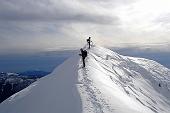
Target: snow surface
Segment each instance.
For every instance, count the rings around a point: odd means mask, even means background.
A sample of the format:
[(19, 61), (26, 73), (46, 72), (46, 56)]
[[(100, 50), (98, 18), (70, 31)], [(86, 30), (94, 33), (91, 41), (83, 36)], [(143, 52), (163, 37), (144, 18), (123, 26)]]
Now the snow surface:
[(120, 55), (108, 49), (97, 46), (93, 46), (88, 52), (88, 56), (86, 59), (86, 67), (82, 69), (82, 63), (81, 59), (77, 54), (70, 58), (58, 67), (50, 74), (40, 79), (23, 90), (13, 95), (2, 103), (0, 105), (0, 113), (82, 113), (80, 112), (87, 113), (170, 113), (170, 69), (169, 69), (154, 61), (142, 58), (137, 58), (125, 56)]

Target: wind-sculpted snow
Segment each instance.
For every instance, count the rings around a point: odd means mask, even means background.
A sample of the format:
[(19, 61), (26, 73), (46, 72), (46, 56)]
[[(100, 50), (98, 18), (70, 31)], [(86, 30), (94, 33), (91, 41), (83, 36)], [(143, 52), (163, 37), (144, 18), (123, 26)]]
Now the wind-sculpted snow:
[(0, 113), (82, 113), (147, 113), (169, 113), (170, 109), (170, 71), (169, 69), (154, 61), (142, 58), (137, 58), (125, 56), (120, 55), (108, 49), (102, 47), (94, 46), (88, 51), (88, 56), (86, 59), (86, 67), (82, 69), (82, 62), (80, 58), (76, 55), (69, 59), (49, 75), (32, 84), (31, 86), (17, 93), (9, 98), (0, 105)]
[[(170, 70), (155, 62), (147, 59), (129, 57), (120, 55), (109, 50), (101, 47), (93, 47), (89, 52), (88, 58), (86, 59), (87, 65), (85, 69), (79, 68), (79, 80), (82, 84), (79, 89), (81, 93), (83, 109), (84, 113), (88, 112), (95, 113), (169, 113), (170, 109), (170, 86), (169, 88), (170, 82)], [(81, 62), (79, 66), (81, 68)], [(158, 85), (161, 84), (161, 86)]]

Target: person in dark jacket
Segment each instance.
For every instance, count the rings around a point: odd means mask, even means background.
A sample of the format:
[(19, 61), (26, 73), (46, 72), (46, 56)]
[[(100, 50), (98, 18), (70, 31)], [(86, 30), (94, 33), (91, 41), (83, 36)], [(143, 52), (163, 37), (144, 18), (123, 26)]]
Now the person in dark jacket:
[(82, 56), (83, 66), (84, 68), (85, 66), (85, 59), (87, 56), (87, 51), (82, 49), (81, 47), (80, 52), (81, 50), (81, 54), (78, 55)]
[(91, 42), (91, 38), (90, 36), (87, 40), (88, 46), (89, 44), (89, 50), (91, 45), (92, 40)]

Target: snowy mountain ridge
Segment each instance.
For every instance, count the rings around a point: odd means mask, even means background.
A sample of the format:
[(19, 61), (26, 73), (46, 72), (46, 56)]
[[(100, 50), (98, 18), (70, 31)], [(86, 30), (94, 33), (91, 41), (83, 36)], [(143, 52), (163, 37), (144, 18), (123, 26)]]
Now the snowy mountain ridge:
[(11, 96), (12, 95), (21, 90), (25, 88), (30, 85), (30, 84), (34, 82), (42, 76), (30, 76), (19, 73), (14, 73), (10, 72), (4, 73), (6, 72), (1, 72), (0, 75), (0, 103)]
[(93, 46), (88, 52), (88, 56), (86, 59), (86, 67), (82, 69), (82, 62), (79, 56), (75, 55), (70, 58), (58, 67), (50, 74), (40, 79), (32, 84), (28, 87), (21, 91), (13, 95), (9, 98), (0, 104), (0, 113), (82, 113), (80, 112), (87, 113), (169, 113), (170, 109), (170, 69), (169, 69), (154, 61), (142, 58), (137, 58), (125, 56), (120, 55), (108, 49), (97, 46)]

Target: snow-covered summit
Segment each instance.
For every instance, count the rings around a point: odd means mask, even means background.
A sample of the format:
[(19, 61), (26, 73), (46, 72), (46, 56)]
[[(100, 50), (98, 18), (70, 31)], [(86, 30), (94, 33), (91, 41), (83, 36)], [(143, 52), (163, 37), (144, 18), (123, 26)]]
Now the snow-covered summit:
[(49, 75), (40, 79), (39, 80), (23, 90), (13, 95), (2, 103), (0, 106), (0, 113), (82, 113), (80, 112), (87, 113), (169, 113), (170, 109), (170, 69), (169, 69), (154, 61), (142, 58), (137, 58), (125, 56), (120, 55), (108, 49), (102, 47), (94, 46), (88, 52), (88, 56), (86, 59), (86, 67), (82, 69), (82, 63), (81, 59), (77, 54), (71, 57), (58, 67)]

